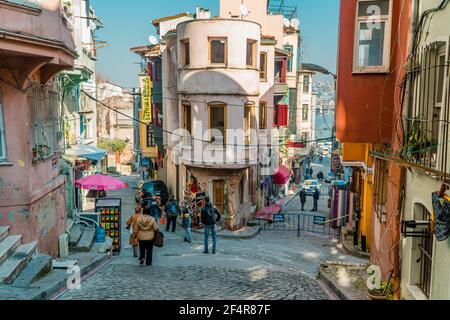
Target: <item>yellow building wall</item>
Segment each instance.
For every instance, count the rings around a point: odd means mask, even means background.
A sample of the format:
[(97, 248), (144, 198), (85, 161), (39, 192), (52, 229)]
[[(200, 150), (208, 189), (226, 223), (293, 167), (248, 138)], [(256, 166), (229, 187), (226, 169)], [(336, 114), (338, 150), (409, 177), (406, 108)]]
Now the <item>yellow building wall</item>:
[[(363, 177), (363, 188), (361, 198), (361, 208), (362, 208), (359, 232), (359, 236), (364, 235), (366, 238), (366, 244), (368, 251), (370, 248), (370, 242), (372, 230), (372, 216), (373, 174), (366, 172)], [(369, 153), (372, 148), (371, 144), (359, 143), (342, 143), (342, 157), (344, 162), (363, 162), (366, 168), (372, 168), (373, 164), (373, 159)]]
[[(140, 122), (139, 129), (140, 143), (142, 154), (143, 157), (156, 158), (157, 158), (158, 154), (158, 150), (157, 146), (149, 147), (147, 147), (147, 129), (145, 124), (141, 123)], [(139, 115), (140, 119), (142, 119), (142, 112), (140, 112)]]

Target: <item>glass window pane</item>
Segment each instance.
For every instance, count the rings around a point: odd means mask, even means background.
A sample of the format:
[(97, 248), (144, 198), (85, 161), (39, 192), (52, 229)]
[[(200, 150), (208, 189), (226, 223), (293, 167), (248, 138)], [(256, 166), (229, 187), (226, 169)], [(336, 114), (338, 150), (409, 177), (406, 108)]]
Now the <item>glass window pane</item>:
[(266, 128), (266, 103), (261, 102), (259, 109), (259, 118), (260, 128)]
[(383, 66), (384, 44), (385, 27), (385, 22), (380, 22), (380, 28), (378, 29), (374, 28), (367, 23), (361, 23), (360, 27), (358, 49), (358, 67), (370, 67)]
[(225, 108), (223, 107), (217, 107), (215, 106), (210, 108), (210, 113), (211, 117), (210, 121), (211, 125), (211, 129), (215, 129), (220, 131), (224, 138), (225, 130)]
[(247, 66), (253, 66), (253, 54), (254, 42), (250, 41), (247, 41), (246, 61)]
[(384, 16), (389, 15), (390, 7), (390, 5), (389, 0), (378, 0), (376, 1), (359, 1), (358, 8), (358, 16), (360, 17), (364, 17), (376, 15), (382, 15)]
[(186, 42), (184, 46), (185, 61), (185, 65), (189, 65), (190, 63), (190, 46), (189, 42)]
[(260, 56), (260, 79), (265, 80), (266, 80), (267, 74), (266, 75), (267, 70), (266, 55), (265, 53), (261, 53)]
[(223, 40), (212, 40), (211, 43), (211, 63), (216, 64), (224, 64), (225, 62), (225, 43), (227, 43)]
[(436, 102), (438, 103), (442, 103), (443, 99), (444, 80), (445, 78), (445, 65), (446, 61), (445, 59), (445, 55), (443, 55), (439, 57), (439, 63), (437, 76), (438, 78), (436, 97)]

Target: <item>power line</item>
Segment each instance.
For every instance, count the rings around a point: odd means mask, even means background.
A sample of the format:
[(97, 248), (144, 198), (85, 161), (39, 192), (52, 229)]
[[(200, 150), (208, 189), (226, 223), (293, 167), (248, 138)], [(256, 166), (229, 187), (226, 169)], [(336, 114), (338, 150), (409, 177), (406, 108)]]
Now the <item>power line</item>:
[[(120, 91), (109, 89), (105, 89), (92, 86), (88, 86), (84, 85), (81, 87), (85, 88), (89, 88), (94, 90), (97, 94), (105, 91), (117, 93), (121, 93)], [(193, 100), (185, 100), (178, 98), (174, 98), (162, 96), (163, 101), (164, 100), (169, 100), (181, 102), (192, 102), (205, 104), (206, 102), (205, 101)], [(318, 107), (312, 108), (313, 107), (309, 108), (308, 109), (308, 110), (315, 111), (335, 111), (335, 108), (330, 107), (326, 108), (322, 108)], [(288, 107), (288, 110), (303, 110), (303, 107)], [(227, 106), (232, 106), (241, 107), (244, 105), (242, 104), (227, 104)], [(266, 106), (267, 109), (275, 109), (275, 107), (270, 106)], [(124, 94), (128, 94), (132, 95), (131, 91)], [(113, 97), (108, 97), (111, 98)], [(334, 100), (329, 100), (332, 101)]]
[[(83, 90), (81, 91), (90, 99), (117, 113), (122, 115), (134, 121), (135, 122), (142, 124), (146, 126), (149, 126), (150, 124), (134, 118), (113, 108), (106, 104), (93, 97), (89, 94)], [(327, 138), (319, 139), (308, 141), (304, 141), (305, 144), (310, 143), (322, 141), (326, 141), (334, 139), (336, 137), (331, 137)], [(185, 136), (180, 134), (175, 133), (164, 129), (161, 129), (163, 132), (172, 135), (177, 136), (181, 138), (185, 138)], [(243, 147), (258, 147), (261, 145), (248, 145), (226, 144), (226, 146)], [(192, 137), (191, 138), (192, 140), (199, 141), (201, 142), (210, 144), (212, 142), (205, 140)], [(279, 145), (271, 145), (269, 146), (276, 147), (280, 147), (285, 146), (285, 144), (281, 144)]]

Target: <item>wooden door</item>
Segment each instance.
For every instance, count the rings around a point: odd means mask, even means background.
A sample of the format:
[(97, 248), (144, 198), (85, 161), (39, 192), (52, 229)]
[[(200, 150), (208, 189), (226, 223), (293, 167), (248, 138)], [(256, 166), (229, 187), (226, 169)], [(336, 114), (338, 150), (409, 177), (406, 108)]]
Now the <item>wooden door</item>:
[(215, 180), (213, 183), (213, 195), (214, 195), (213, 199), (213, 203), (217, 208), (220, 212), (222, 215), (224, 212), (224, 201), (225, 201), (224, 197), (225, 185), (225, 181), (221, 180)]

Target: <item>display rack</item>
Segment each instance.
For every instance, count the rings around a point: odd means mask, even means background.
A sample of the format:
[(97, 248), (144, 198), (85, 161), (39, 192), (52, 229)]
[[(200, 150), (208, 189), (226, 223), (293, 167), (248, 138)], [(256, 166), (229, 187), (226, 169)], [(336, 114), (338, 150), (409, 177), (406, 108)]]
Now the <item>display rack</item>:
[(97, 213), (100, 213), (100, 224), (105, 231), (107, 237), (113, 238), (113, 251), (116, 253), (120, 253), (121, 249), (121, 228), (122, 224), (121, 213), (121, 199), (106, 198), (102, 199), (96, 199), (96, 204), (95, 209)]

